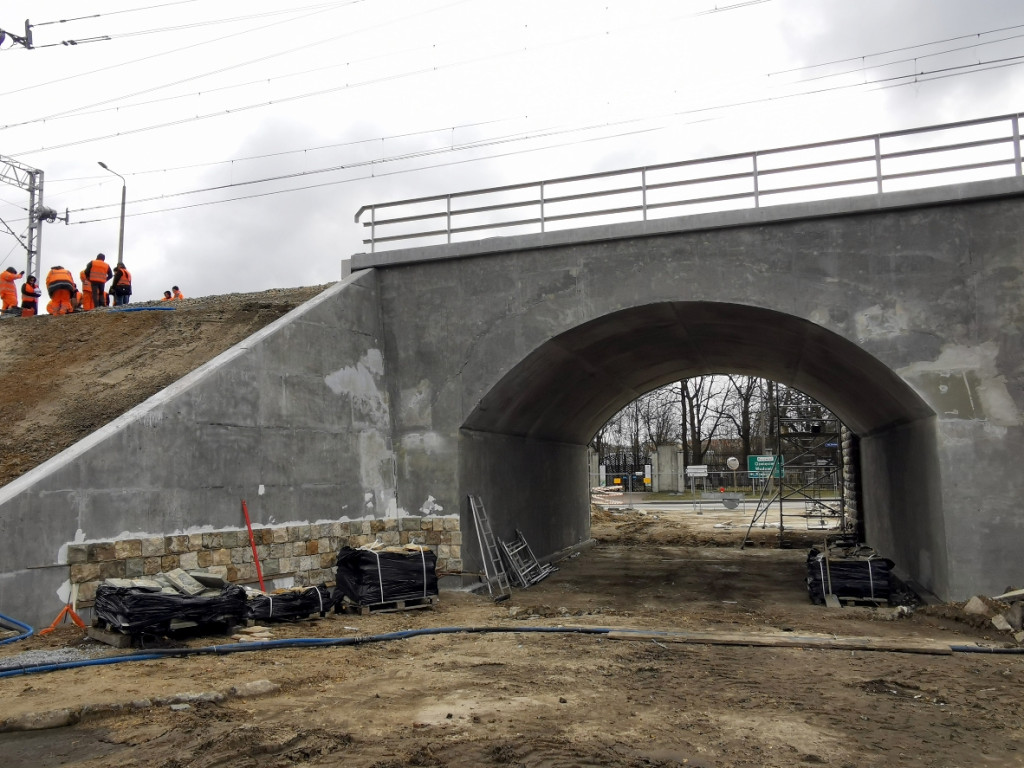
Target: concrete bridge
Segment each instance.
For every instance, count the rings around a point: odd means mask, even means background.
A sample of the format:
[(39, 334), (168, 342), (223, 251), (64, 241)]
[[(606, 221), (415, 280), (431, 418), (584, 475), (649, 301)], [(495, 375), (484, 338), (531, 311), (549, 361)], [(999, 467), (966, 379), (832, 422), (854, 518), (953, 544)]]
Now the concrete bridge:
[[(521, 529), (539, 556), (571, 548), (589, 537), (588, 441), (609, 416), (644, 392), (682, 377), (726, 371), (766, 377), (800, 389), (827, 405), (859, 439), (865, 538), (917, 582), (946, 600), (1022, 585), (1024, 409), (1024, 184), (1018, 176), (927, 189), (598, 226), (357, 255), (341, 283), (55, 458), (0, 490), (0, 613), (38, 623), (53, 617), (64, 601), (105, 574), (147, 572), (160, 565), (216, 563), (239, 580), (250, 580), (240, 545), (239, 498), (246, 498), (279, 584), (329, 574), (332, 547), (390, 536), (434, 545), (446, 572), (480, 569), (466, 493), (483, 496), (499, 536)], [(301, 560), (296, 546), (318, 540), (321, 558)]]

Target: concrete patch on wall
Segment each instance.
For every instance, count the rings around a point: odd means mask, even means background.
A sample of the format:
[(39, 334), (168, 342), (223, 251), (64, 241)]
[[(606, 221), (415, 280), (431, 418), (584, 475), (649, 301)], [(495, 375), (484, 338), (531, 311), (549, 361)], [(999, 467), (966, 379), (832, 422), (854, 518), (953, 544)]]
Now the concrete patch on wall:
[(1005, 377), (1000, 374), (997, 365), (998, 345), (995, 341), (974, 346), (946, 345), (935, 361), (918, 361), (898, 372), (928, 402), (941, 420), (985, 420), (995, 427), (1021, 426), (1021, 415), (1007, 389)]
[(325, 376), (324, 380), (329, 389), (337, 395), (346, 395), (351, 399), (354, 422), (360, 415), (376, 427), (389, 427), (388, 419), (387, 394), (380, 386), (384, 373), (383, 357), (379, 349), (369, 349), (355, 366), (344, 367)]
[(904, 334), (910, 328), (910, 318), (905, 306), (901, 305), (886, 307), (875, 305), (855, 315), (855, 323), (857, 339), (861, 343), (875, 339), (884, 339)]
[(410, 428), (429, 428), (432, 423), (432, 410), (431, 403), (433, 391), (431, 384), (428, 380), (422, 379), (416, 387), (403, 389), (400, 395), (401, 401), (399, 406), (400, 414), (400, 423)]

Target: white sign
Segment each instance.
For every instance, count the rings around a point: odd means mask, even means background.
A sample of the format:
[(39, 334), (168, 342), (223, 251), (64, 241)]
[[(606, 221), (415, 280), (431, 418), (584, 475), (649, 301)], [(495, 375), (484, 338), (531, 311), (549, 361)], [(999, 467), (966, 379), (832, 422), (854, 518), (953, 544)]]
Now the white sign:
[(735, 457), (729, 457), (727, 460), (727, 465), (729, 469), (734, 471), (738, 469), (739, 465), (739, 460)]
[(685, 469), (686, 475), (692, 477), (708, 477), (708, 465), (688, 465)]

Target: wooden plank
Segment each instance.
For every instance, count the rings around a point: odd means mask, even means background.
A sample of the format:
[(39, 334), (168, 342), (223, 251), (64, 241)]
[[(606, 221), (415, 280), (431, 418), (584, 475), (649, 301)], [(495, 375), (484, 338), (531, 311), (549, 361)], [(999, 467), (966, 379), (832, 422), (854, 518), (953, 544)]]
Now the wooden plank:
[(868, 637), (838, 637), (827, 635), (752, 634), (717, 632), (639, 632), (613, 631), (604, 636), (613, 640), (634, 640), (697, 644), (818, 649), (881, 651), (943, 655), (953, 655), (949, 644), (941, 641), (912, 639), (897, 641), (892, 641)]

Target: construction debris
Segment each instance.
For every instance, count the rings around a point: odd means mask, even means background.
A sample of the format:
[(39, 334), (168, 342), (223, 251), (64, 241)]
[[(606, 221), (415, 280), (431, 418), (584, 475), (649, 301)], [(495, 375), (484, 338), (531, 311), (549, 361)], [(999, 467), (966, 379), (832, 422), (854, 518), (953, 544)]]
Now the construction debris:
[(425, 546), (385, 547), (377, 545), (356, 548), (342, 547), (337, 559), (336, 583), (332, 595), (338, 609), (342, 610), (347, 606), (359, 606), (380, 611), (427, 607), (436, 603), (438, 592), (435, 554)]
[(893, 561), (880, 557), (870, 548), (861, 546), (853, 547), (825, 547), (823, 552), (815, 547), (807, 553), (807, 582), (809, 595), (813, 603), (839, 607), (842, 600), (880, 604), (888, 604), (892, 593), (891, 572)]

